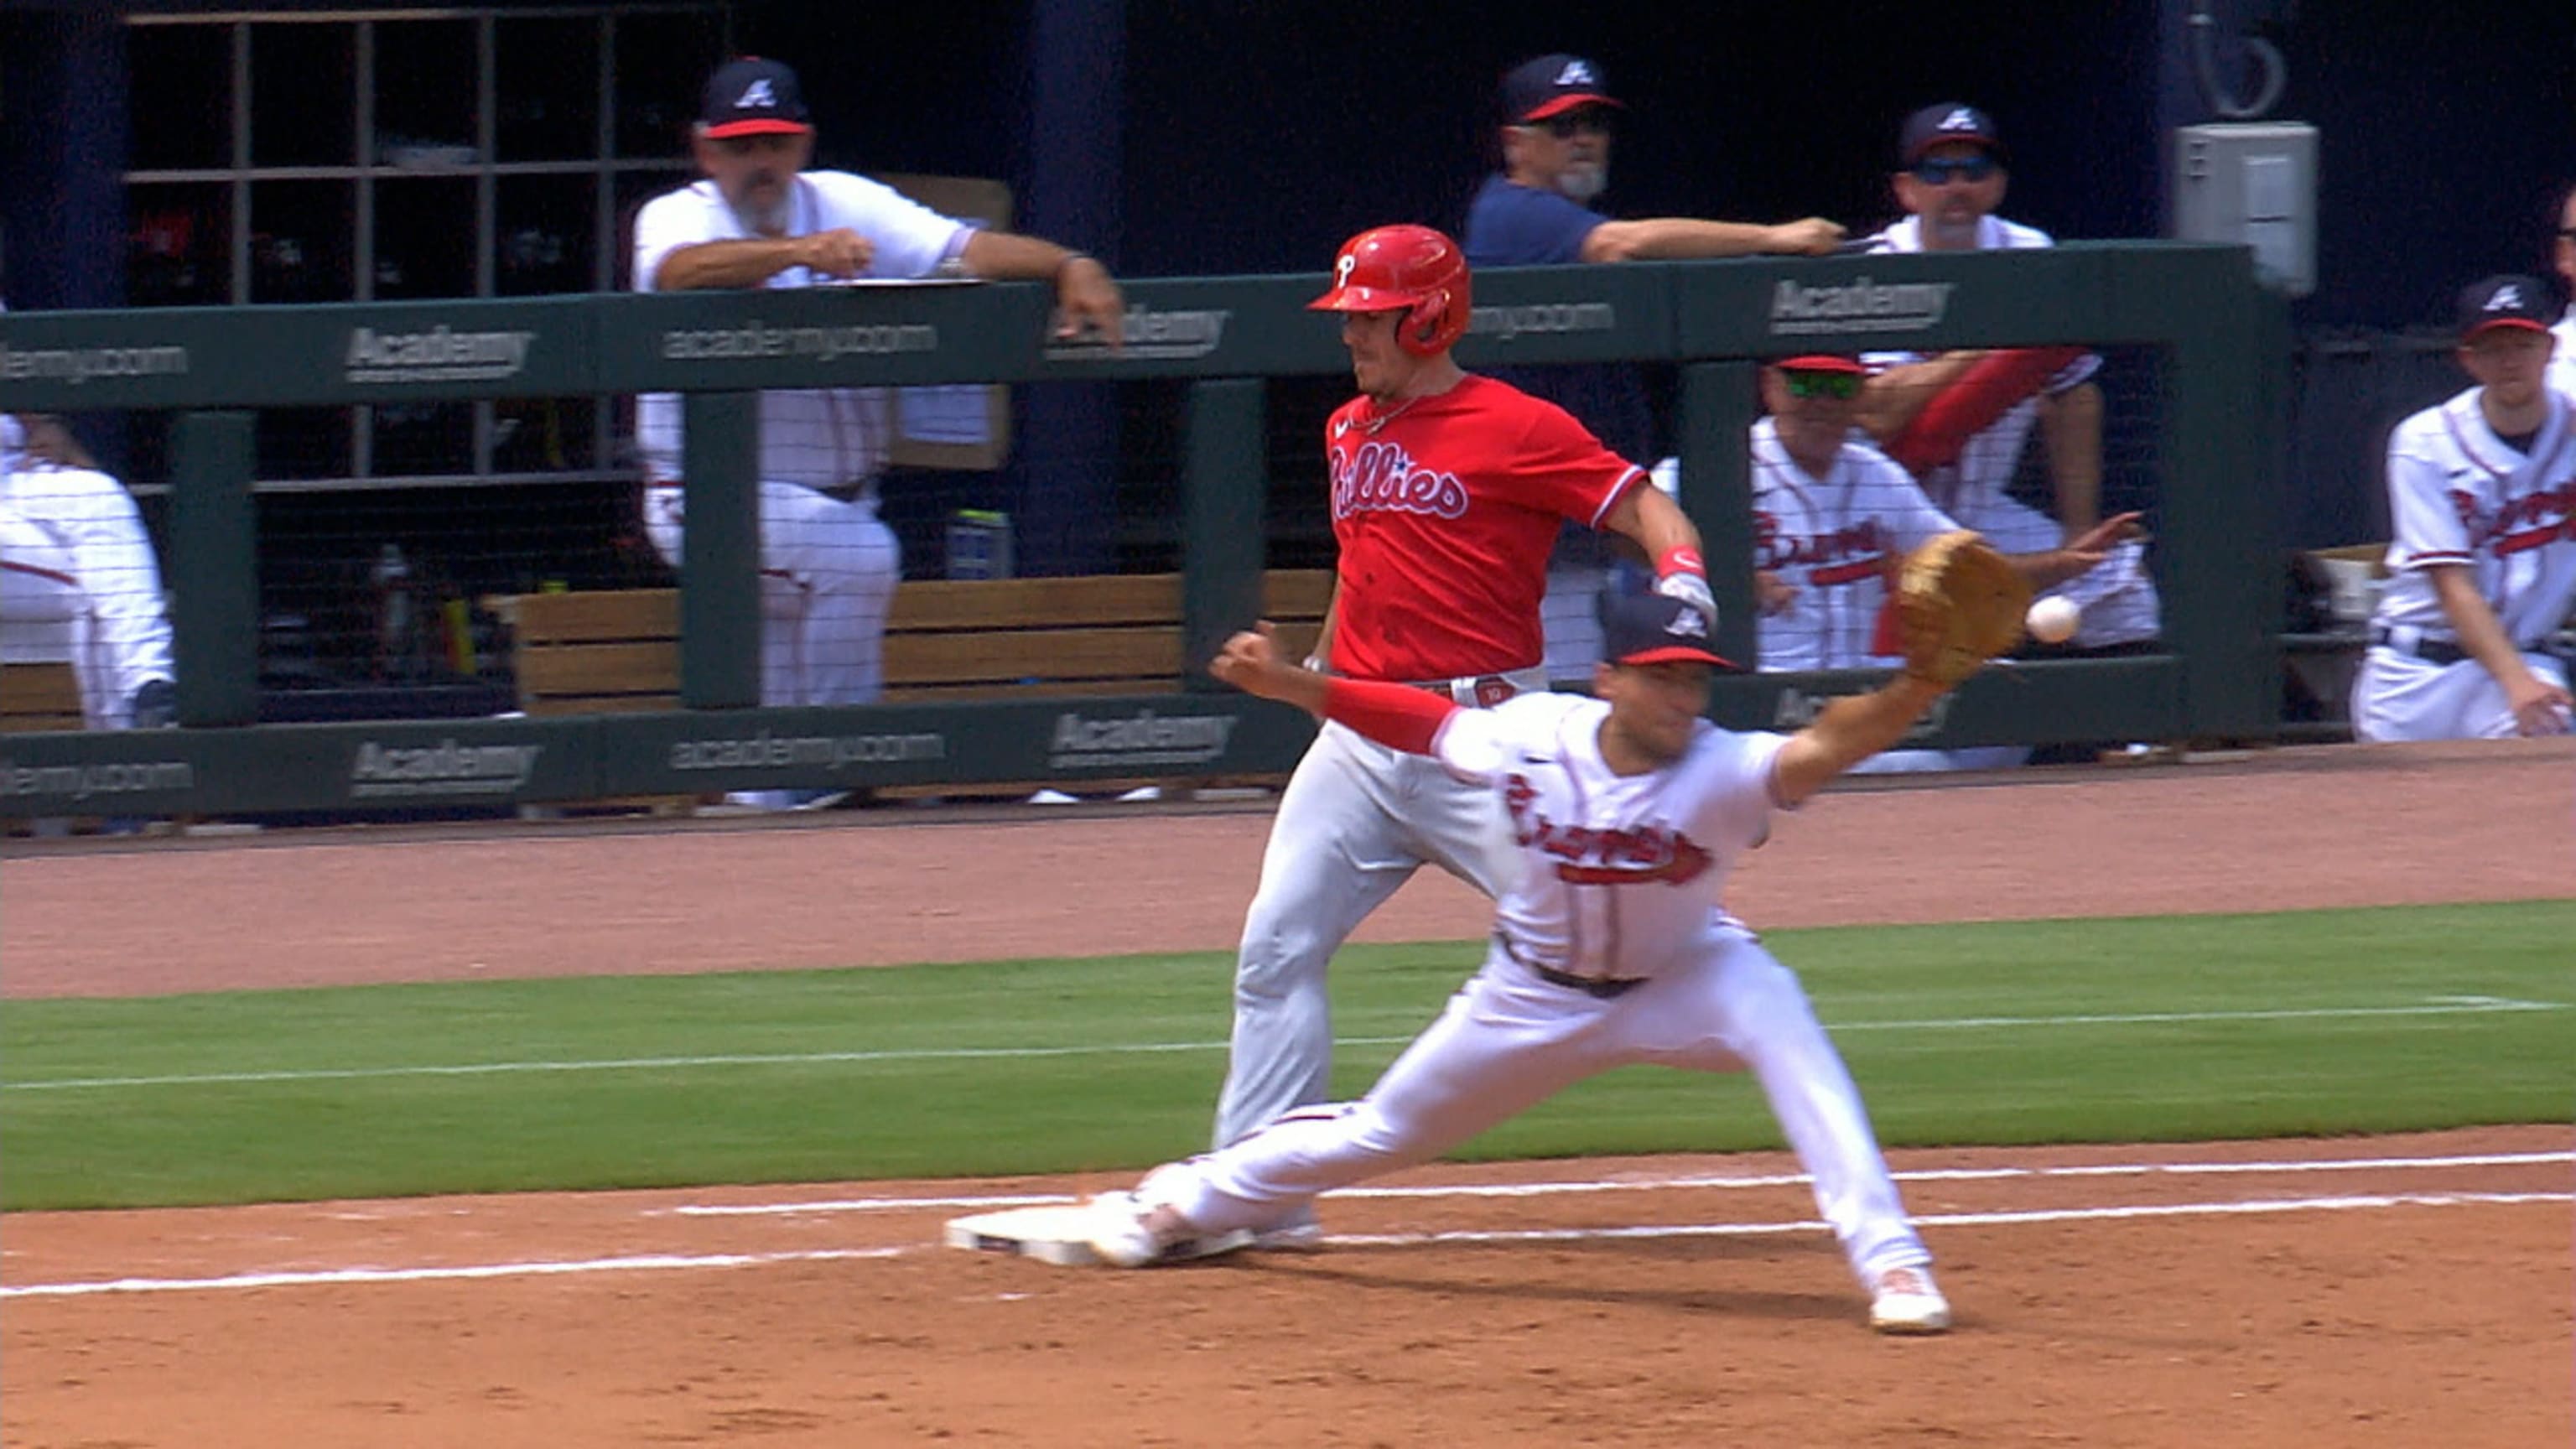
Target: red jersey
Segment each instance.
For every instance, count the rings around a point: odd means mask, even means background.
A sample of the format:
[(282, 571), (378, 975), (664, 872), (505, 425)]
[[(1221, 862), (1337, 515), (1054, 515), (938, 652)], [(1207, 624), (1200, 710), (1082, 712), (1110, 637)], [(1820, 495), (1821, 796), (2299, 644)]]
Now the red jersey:
[(1596, 528), (1644, 471), (1609, 451), (1566, 411), (1496, 380), (1470, 375), (1449, 391), (1384, 408), (1363, 396), (1336, 410), (1325, 427), (1333, 522), (1339, 548), (1336, 623), (1328, 654), (1334, 672), (1363, 680), (1425, 681), (1504, 672), (1540, 664), (1544, 645), (1540, 613), (1548, 560), (1564, 518)]

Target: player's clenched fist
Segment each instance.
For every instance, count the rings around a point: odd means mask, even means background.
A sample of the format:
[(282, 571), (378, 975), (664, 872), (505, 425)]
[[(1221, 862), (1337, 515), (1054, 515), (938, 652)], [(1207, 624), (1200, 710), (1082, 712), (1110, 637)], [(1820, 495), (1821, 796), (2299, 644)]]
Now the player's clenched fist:
[(1240, 631), (1231, 636), (1210, 665), (1210, 673), (1220, 681), (1261, 697), (1277, 699), (1277, 676), (1286, 671), (1277, 649), (1274, 626), (1267, 621), (1260, 621), (1253, 630)]
[(874, 249), (870, 240), (847, 227), (812, 233), (798, 239), (801, 253), (800, 264), (817, 274), (835, 277), (853, 277), (863, 275), (872, 263)]

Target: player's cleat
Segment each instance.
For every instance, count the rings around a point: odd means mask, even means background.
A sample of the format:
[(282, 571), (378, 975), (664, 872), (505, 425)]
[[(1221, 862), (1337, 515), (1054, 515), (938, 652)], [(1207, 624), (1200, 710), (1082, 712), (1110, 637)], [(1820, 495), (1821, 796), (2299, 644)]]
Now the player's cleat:
[(1319, 1223), (1309, 1217), (1280, 1222), (1252, 1232), (1249, 1246), (1256, 1250), (1275, 1252), (1318, 1252), (1324, 1248), (1324, 1232)]
[(1136, 1268), (1208, 1257), (1239, 1250), (1251, 1244), (1254, 1236), (1248, 1229), (1202, 1234), (1169, 1205), (1149, 1205), (1130, 1192), (1115, 1191), (1096, 1195), (1089, 1206), (1092, 1217), (1089, 1246), (1103, 1261), (1120, 1268)]
[(1870, 1317), (1871, 1327), (1884, 1334), (1938, 1334), (1951, 1326), (1951, 1309), (1934, 1282), (1928, 1267), (1906, 1266), (1887, 1270), (1876, 1277)]

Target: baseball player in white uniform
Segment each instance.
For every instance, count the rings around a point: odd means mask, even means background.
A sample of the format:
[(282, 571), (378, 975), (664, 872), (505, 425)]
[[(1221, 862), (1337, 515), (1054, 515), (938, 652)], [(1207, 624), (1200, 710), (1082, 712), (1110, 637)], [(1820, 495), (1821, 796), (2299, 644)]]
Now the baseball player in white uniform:
[(1384, 745), (1430, 755), (1452, 776), (1496, 793), (1509, 828), (1510, 872), (1483, 967), (1360, 1101), (1291, 1111), (1229, 1147), (1156, 1169), (1132, 1192), (1102, 1194), (1092, 1208), (1091, 1246), (1110, 1263), (1132, 1267), (1241, 1246), (1251, 1229), (1328, 1190), (1431, 1159), (1582, 1079), (1639, 1062), (1754, 1075), (1813, 1182), (1816, 1200), (1872, 1301), (1871, 1322), (1884, 1332), (1938, 1333), (1951, 1321), (1923, 1243), (1907, 1219), (1854, 1083), (1795, 978), (1722, 903), (1724, 882), (1738, 856), (1766, 840), (1772, 810), (1797, 806), (1843, 770), (1900, 737), (1942, 689), (1908, 673), (1872, 695), (1840, 701), (1797, 735), (1727, 733), (1704, 719), (1715, 666), (1706, 616), (1678, 599), (1638, 594), (1609, 603), (1593, 698), (1539, 691), (1478, 711), (1403, 685), (1331, 679), (1281, 661), (1266, 628), (1232, 638), (1212, 671), (1253, 694), (1302, 706)]
[[(842, 171), (808, 170), (815, 135), (795, 72), (775, 61), (745, 57), (720, 68), (707, 83), (693, 154), (706, 178), (649, 202), (637, 216), (632, 281), (636, 291), (809, 287), (844, 279), (952, 276), (1053, 281), (1058, 294), (1060, 337), (1092, 328), (1116, 344), (1124, 326), (1122, 293), (1098, 261), (1050, 242), (977, 226), (941, 215), (870, 179)], [(901, 567), (897, 539), (877, 515), (876, 480), (888, 461), (891, 423), (885, 389), (842, 387), (764, 392), (760, 406), (761, 569), (764, 607), (762, 697), (763, 705), (866, 703), (882, 692), (882, 631)], [(677, 394), (650, 394), (638, 400), (638, 435), (646, 473), (645, 525), (657, 548), (676, 568), (682, 556), (682, 407)]]
[(113, 478), (101, 472), (33, 455), (18, 418), (0, 415), (0, 660), (11, 662), (69, 661), (80, 684), (85, 725), (93, 730), (169, 724), (174, 703), (171, 637), (156, 554), (131, 495)]
[[(2040, 552), (2071, 540), (2099, 521), (2101, 395), (2090, 380), (2102, 364), (2099, 356), (2082, 353), (2026, 399), (1965, 440), (1955, 459), (1922, 471), (1922, 488), (1937, 507), (2008, 554)], [(1953, 101), (1917, 110), (1902, 125), (1894, 191), (1909, 215), (1874, 237), (1874, 254), (2052, 247), (2048, 233), (1992, 215), (2005, 194), (2008, 155), (1991, 117), (1976, 107)], [(2069, 647), (2088, 650), (2152, 640), (2160, 629), (2158, 596), (2139, 539), (2122, 541), (2103, 564), (2048, 589), (2077, 603), (2082, 619)], [(1870, 399), (1863, 422), (1885, 439), (1980, 354), (1872, 353)], [(2043, 434), (2058, 508), (2055, 518), (2020, 502), (2007, 492), (2033, 430)]]
[[(1887, 579), (1906, 553), (1932, 538), (1964, 526), (1933, 505), (1911, 474), (1875, 447), (1855, 427), (1867, 368), (1851, 356), (1811, 353), (1766, 365), (1759, 381), (1767, 413), (1750, 430), (1757, 589), (1757, 667), (1766, 671), (1891, 668), (1901, 665), (1889, 628)], [(2139, 518), (2126, 514), (2101, 522), (2068, 543), (2006, 557), (2039, 591), (2103, 566)], [(2003, 767), (2019, 763), (2026, 752), (2015, 746), (1951, 750), (1890, 749), (1852, 767), (1855, 774)]]
[(2545, 384), (2554, 345), (2541, 283), (2529, 276), (2496, 276), (2465, 289), (2460, 302), (2459, 361), (2479, 384), (2402, 422), (2391, 436), (2386, 470), (2394, 537), (2385, 561), (2390, 576), (2373, 616), (2370, 645), (2354, 681), (2351, 714), (2355, 736), (2367, 742), (2565, 734), (2572, 722), (2567, 666), (2542, 647), (2576, 602), (2576, 398)]

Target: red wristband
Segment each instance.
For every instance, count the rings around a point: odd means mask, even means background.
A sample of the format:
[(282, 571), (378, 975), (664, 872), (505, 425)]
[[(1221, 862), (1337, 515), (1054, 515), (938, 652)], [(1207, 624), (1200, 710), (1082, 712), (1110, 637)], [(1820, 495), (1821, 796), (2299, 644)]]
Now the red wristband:
[(1679, 572), (1706, 578), (1705, 562), (1697, 548), (1686, 545), (1678, 545), (1664, 551), (1656, 561), (1656, 576), (1661, 579)]

